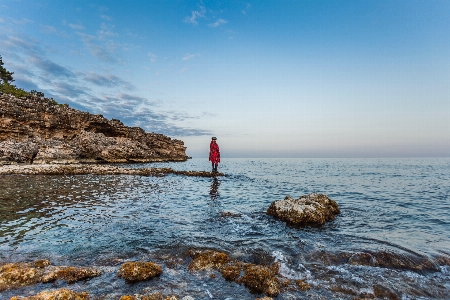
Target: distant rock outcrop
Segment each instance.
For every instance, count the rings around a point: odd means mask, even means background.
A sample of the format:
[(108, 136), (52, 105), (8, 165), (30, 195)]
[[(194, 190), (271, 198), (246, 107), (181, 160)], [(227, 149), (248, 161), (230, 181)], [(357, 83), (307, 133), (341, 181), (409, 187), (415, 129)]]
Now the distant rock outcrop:
[(32, 163), (36, 164), (49, 163), (62, 163), (135, 162), (174, 161), (183, 161), (189, 158), (185, 152), (184, 142), (156, 133), (148, 133), (138, 127), (128, 127), (116, 119), (109, 120), (100, 115), (96, 115), (70, 108), (66, 105), (59, 105), (50, 99), (37, 97), (17, 98), (13, 96), (0, 93), (0, 164), (23, 163)]
[(311, 193), (313, 194), (301, 196), (299, 199), (294, 199), (288, 196), (283, 200), (273, 201), (267, 211), (267, 214), (275, 217), (290, 224), (299, 225), (316, 224), (321, 225), (329, 221), (333, 220), (335, 215), (340, 213), (337, 203), (326, 195)]

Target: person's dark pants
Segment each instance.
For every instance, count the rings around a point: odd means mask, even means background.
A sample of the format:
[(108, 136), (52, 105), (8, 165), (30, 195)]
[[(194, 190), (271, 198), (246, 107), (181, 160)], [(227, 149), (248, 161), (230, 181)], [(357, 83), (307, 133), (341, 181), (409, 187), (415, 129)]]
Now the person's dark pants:
[(212, 171), (216, 171), (217, 173), (217, 170), (218, 164), (216, 163), (212, 163)]

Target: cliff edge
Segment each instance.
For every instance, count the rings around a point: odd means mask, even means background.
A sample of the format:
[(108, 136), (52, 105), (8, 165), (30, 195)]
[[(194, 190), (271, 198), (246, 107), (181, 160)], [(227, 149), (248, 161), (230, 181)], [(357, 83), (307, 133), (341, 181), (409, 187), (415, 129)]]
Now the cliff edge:
[(129, 127), (115, 119), (109, 120), (100, 115), (96, 115), (70, 108), (66, 105), (58, 104), (51, 99), (34, 96), (18, 98), (12, 95), (0, 93), (0, 164), (31, 163), (35, 164), (52, 163), (91, 163), (112, 162), (117, 163), (136, 162), (175, 161), (184, 161), (189, 158), (186, 154), (183, 141), (172, 139), (164, 135), (155, 133), (148, 133), (138, 127)]

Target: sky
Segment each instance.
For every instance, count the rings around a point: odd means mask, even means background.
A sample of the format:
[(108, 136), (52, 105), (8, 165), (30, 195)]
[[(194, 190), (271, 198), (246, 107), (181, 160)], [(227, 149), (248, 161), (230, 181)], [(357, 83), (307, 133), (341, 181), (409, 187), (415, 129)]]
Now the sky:
[(450, 1), (380, 0), (366, 1), (277, 0), (255, 1), (156, 1), (80, 0), (75, 1), (33, 0), (0, 0), (0, 52), (6, 69), (14, 72), (15, 85), (29, 91), (35, 89), (73, 108), (121, 120), (125, 125), (141, 127), (147, 131), (161, 133), (184, 141), (189, 156), (207, 158), (211, 136), (216, 136), (223, 157), (450, 157)]

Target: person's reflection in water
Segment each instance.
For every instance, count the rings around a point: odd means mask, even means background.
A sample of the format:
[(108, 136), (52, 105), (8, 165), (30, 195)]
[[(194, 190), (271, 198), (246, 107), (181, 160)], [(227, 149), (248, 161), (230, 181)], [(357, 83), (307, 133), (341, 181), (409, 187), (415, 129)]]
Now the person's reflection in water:
[(210, 192), (210, 196), (211, 200), (216, 200), (219, 196), (219, 194), (218, 189), (220, 185), (220, 181), (215, 177), (214, 176), (212, 183), (211, 182)]

